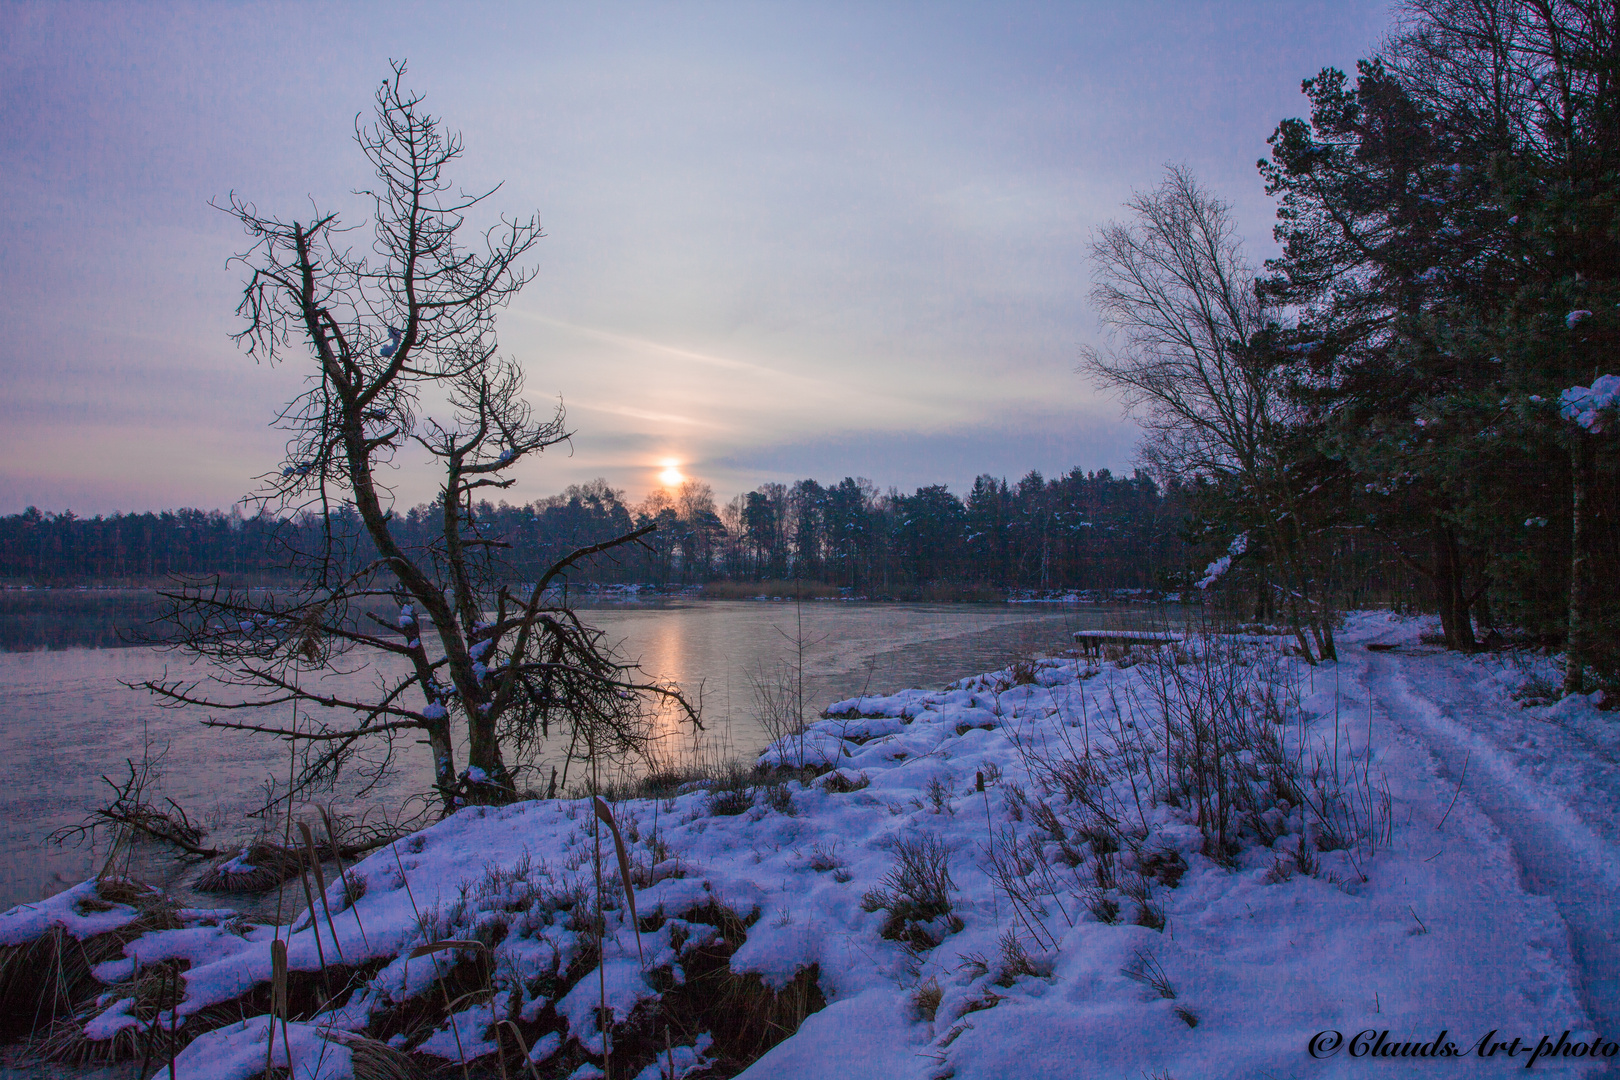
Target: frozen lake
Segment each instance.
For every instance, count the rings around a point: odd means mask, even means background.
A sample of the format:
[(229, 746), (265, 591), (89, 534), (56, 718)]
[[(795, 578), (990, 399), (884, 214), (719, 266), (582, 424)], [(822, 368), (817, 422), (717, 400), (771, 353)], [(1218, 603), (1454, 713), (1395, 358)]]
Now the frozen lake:
[[(677, 601), (595, 607), (581, 612), (651, 674), (677, 679), (692, 696), (701, 692), (706, 731), (696, 738), (670, 724), (662, 753), (752, 756), (768, 742), (755, 717), (754, 678), (793, 657), (802, 622), (808, 703), (813, 714), (836, 699), (915, 686), (937, 687), (968, 674), (999, 667), (1020, 656), (1063, 649), (1075, 628), (1142, 626), (1164, 615), (1151, 609), (1095, 606), (870, 604), (833, 602)], [(100, 777), (123, 778), (128, 758), (139, 760), (148, 744), (162, 759), (162, 794), (176, 799), (215, 832), (209, 842), (221, 845), (254, 827), (243, 816), (261, 801), (267, 777), (288, 772), (286, 745), (267, 737), (204, 729), (199, 712), (166, 710), (123, 684), (186, 670), (184, 657), (147, 648), (69, 649), (0, 653), (0, 738), (7, 751), (0, 761), (0, 909), (37, 898), (92, 873), (97, 852), (45, 843), (50, 832), (76, 822), (111, 791)], [(329, 796), (339, 809), (392, 812), (431, 783), (426, 753), (409, 748), (390, 781), (360, 808), (339, 789)], [(160, 880), (172, 865), (154, 854), (142, 873)], [(543, 777), (551, 759), (536, 761)]]

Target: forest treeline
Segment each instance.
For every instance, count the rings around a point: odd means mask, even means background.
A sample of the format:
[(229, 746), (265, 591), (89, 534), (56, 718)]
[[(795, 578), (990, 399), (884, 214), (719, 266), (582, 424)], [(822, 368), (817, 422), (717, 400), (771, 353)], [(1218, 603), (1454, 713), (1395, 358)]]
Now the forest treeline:
[[(644, 544), (587, 562), (570, 574), (573, 582), (690, 585), (718, 581), (802, 580), (849, 590), (851, 594), (913, 596), (962, 584), (1021, 589), (1175, 589), (1185, 583), (1193, 553), (1182, 535), (1187, 500), (1179, 490), (1164, 491), (1144, 473), (1123, 477), (1077, 469), (1049, 480), (1036, 471), (1013, 483), (984, 474), (962, 498), (938, 484), (911, 493), (881, 492), (869, 481), (768, 483), (721, 506), (707, 484), (691, 481), (632, 504), (603, 478), (527, 504), (478, 502), (467, 516), (478, 536), (496, 546), (511, 580), (532, 580), (566, 553), (654, 523), (658, 526)], [(194, 509), (85, 518), (30, 510), (0, 519), (0, 579), (43, 584), (153, 580), (171, 574), (223, 574), (272, 584), (284, 573), (290, 551), (309, 551), (308, 540), (322, 532), (317, 518), (286, 519)], [(397, 517), (395, 533), (412, 550), (428, 550), (444, 508), (438, 503), (414, 507)], [(335, 535), (350, 545), (345, 559), (354, 565), (376, 556), (349, 509), (334, 513)]]
[[(1228, 543), (1223, 533), (1198, 515), (1214, 494), (1208, 486), (1161, 486), (1141, 469), (1128, 477), (1077, 468), (1051, 479), (1034, 470), (1013, 484), (985, 473), (962, 497), (937, 484), (905, 494), (859, 479), (768, 483), (720, 505), (708, 484), (691, 480), (633, 503), (603, 478), (527, 504), (479, 502), (462, 514), (476, 536), (494, 546), (508, 580), (529, 582), (567, 553), (656, 523), (644, 543), (587, 561), (568, 574), (575, 584), (701, 585), (716, 582), (805, 582), (836, 588), (851, 596), (921, 599), (992, 598), (1013, 590), (1033, 593), (1132, 590), (1174, 595), (1196, 585)], [(290, 551), (310, 552), (324, 532), (317, 517), (287, 518), (194, 509), (88, 517), (29, 510), (0, 519), (0, 580), (41, 585), (156, 583), (168, 575), (220, 574), (247, 583), (289, 582)], [(1387, 551), (1374, 540), (1349, 536), (1340, 542), (1334, 582), (1349, 604), (1372, 600), (1414, 607), (1411, 575), (1388, 565)], [(393, 531), (408, 550), (429, 552), (444, 508), (438, 503), (416, 506), (398, 517)], [(351, 508), (341, 507), (331, 521), (347, 569), (377, 557)], [(1240, 588), (1235, 602), (1249, 605)]]

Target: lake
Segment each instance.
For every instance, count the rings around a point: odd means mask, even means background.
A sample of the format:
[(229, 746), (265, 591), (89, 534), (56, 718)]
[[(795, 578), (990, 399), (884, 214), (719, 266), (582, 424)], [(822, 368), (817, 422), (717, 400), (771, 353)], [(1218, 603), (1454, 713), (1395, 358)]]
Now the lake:
[[(752, 757), (769, 741), (758, 723), (754, 684), (792, 662), (802, 639), (807, 703), (812, 714), (841, 698), (914, 686), (937, 687), (969, 674), (1004, 666), (1016, 657), (1062, 650), (1078, 628), (1139, 626), (1164, 619), (1164, 612), (1144, 607), (871, 603), (678, 600), (581, 608), (584, 621), (599, 627), (650, 674), (676, 679), (702, 706), (705, 729), (699, 736), (667, 723), (661, 756)], [(204, 729), (200, 711), (160, 709), (148, 695), (124, 685), (153, 677), (205, 674), (177, 653), (137, 648), (70, 648), (0, 653), (0, 801), (0, 909), (50, 893), (93, 872), (99, 852), (45, 842), (53, 831), (75, 823), (111, 793), (102, 775), (121, 780), (127, 773), (126, 760), (161, 755), (161, 794), (176, 800), (213, 831), (208, 842), (220, 846), (249, 836), (254, 826), (243, 817), (261, 801), (268, 776), (286, 776), (289, 762), (285, 745), (269, 737)], [(353, 814), (395, 812), (431, 783), (426, 752), (408, 744), (390, 779), (362, 803), (342, 784), (329, 796), (337, 809)], [(145, 878), (178, 886), (181, 869), (159, 852), (143, 851), (136, 866)], [(540, 758), (535, 776), (545, 776), (553, 759)]]

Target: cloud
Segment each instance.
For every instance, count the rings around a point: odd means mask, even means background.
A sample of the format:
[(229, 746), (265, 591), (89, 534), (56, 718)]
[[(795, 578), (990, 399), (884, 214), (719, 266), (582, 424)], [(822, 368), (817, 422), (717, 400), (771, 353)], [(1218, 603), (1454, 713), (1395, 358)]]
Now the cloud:
[[(1275, 122), (1302, 110), (1298, 79), (1330, 63), (1346, 68), (1384, 32), (1385, 4), (1150, 4), (631, 6), (564, 8), (370, 3), (306, 9), (269, 5), (132, 8), (76, 3), (0, 6), (0, 80), (8, 107), (0, 138), (9, 198), (0, 208), (0, 454), (0, 513), (34, 502), (84, 511), (182, 503), (224, 505), (277, 463), (281, 437), (266, 426), (306, 372), (253, 366), (229, 342), (242, 271), (224, 261), (246, 241), (209, 203), (235, 190), (272, 213), (309, 214), (312, 201), (363, 224), (368, 174), (351, 136), (389, 57), (409, 57), (413, 82), (467, 144), (454, 178), (470, 189), (504, 181), (490, 211), (539, 212), (547, 228), (528, 288), (500, 318), (503, 349), (524, 361), (538, 408), (561, 396), (580, 432), (572, 448), (523, 474), (536, 496), (599, 474), (634, 491), (650, 486), (655, 460), (677, 456), (727, 494), (772, 477), (855, 474), (898, 485), (1129, 462), (1135, 433), (1072, 372), (1078, 347), (1094, 338), (1085, 238), (1169, 160), (1185, 161), (1236, 205), (1244, 231), (1264, 254), (1272, 212), (1252, 169)], [(431, 498), (434, 478), (402, 467), (401, 499)]]

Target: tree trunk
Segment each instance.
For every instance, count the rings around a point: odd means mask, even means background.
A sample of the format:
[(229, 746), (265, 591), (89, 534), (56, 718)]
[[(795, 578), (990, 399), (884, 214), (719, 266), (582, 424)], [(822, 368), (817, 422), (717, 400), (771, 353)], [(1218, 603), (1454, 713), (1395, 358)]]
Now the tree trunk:
[(1575, 435), (1575, 444), (1571, 449), (1572, 492), (1571, 558), (1566, 649), (1566, 669), (1563, 690), (1566, 694), (1584, 692), (1586, 668), (1589, 660), (1589, 596), (1587, 566), (1586, 508), (1594, 467), (1593, 440), (1583, 431)]
[(434, 762), (436, 788), (439, 792), (446, 815), (455, 810), (456, 771), (454, 767), (454, 750), (447, 722), (436, 722), (428, 730), (428, 741)]
[(1470, 604), (1463, 591), (1459, 552), (1454, 529), (1449, 524), (1437, 519), (1431, 532), (1434, 560), (1433, 583), (1445, 641), (1448, 648), (1466, 652), (1475, 651), (1476, 645), (1469, 613)]
[[(1307, 637), (1305, 630), (1305, 622), (1300, 609), (1300, 597), (1297, 589), (1295, 576), (1291, 567), (1286, 570), (1285, 587), (1287, 593), (1289, 620), (1299, 648), (1301, 657), (1314, 666), (1317, 662), (1317, 657)], [(1285, 566), (1288, 561), (1284, 559)]]
[(468, 757), (469, 767), (481, 770), (484, 775), (484, 780), (467, 785), (469, 798), (475, 802), (506, 802), (513, 796), (513, 783), (504, 763), (494, 722), (487, 715), (470, 717)]
[(1302, 552), (1304, 540), (1297, 525), (1297, 517), (1291, 514), (1289, 526), (1278, 529), (1275, 544), (1280, 564), (1284, 571), (1290, 621), (1303, 658), (1313, 665), (1320, 661), (1335, 661), (1330, 632), (1324, 637), (1325, 605), (1313, 602), (1308, 594), (1310, 583), (1308, 566)]

